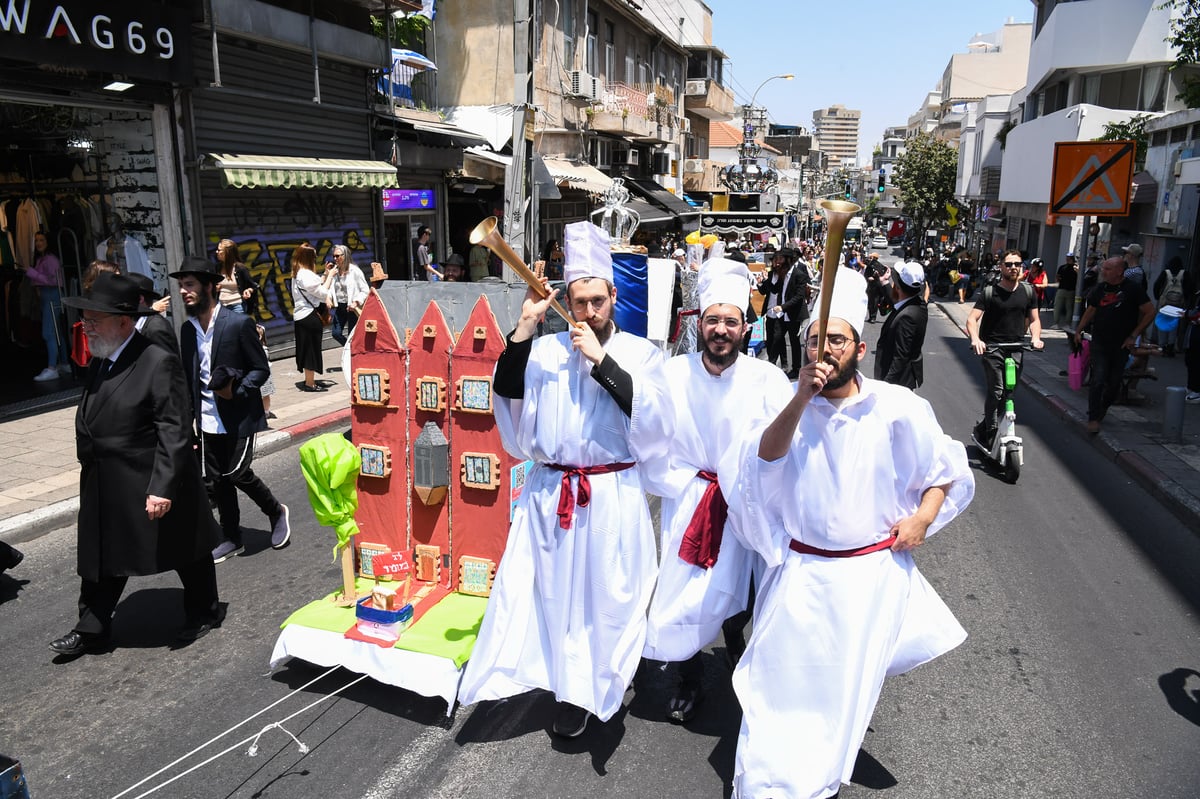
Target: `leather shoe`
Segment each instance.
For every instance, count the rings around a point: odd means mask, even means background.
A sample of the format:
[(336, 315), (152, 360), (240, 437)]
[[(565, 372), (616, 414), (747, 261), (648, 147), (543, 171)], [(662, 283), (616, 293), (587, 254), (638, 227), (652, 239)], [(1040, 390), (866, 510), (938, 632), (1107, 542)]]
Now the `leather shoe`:
[(581, 735), (584, 731), (591, 715), (589, 711), (565, 702), (559, 702), (555, 719), (552, 726), (552, 732), (556, 735), (566, 738), (575, 738)]
[(667, 706), (667, 718), (671, 723), (682, 724), (688, 722), (695, 716), (696, 709), (703, 697), (701, 686), (684, 683), (679, 688), (675, 696), (669, 702)]
[(226, 607), (223, 602), (218, 607), (215, 619), (211, 617), (202, 621), (190, 621), (177, 633), (176, 640), (181, 643), (190, 643), (206, 635), (213, 629), (221, 626), (226, 616)]
[(73, 630), (49, 643), (49, 648), (57, 654), (70, 656), (81, 654), (87, 651), (93, 651), (108, 641), (108, 635), (82, 633)]

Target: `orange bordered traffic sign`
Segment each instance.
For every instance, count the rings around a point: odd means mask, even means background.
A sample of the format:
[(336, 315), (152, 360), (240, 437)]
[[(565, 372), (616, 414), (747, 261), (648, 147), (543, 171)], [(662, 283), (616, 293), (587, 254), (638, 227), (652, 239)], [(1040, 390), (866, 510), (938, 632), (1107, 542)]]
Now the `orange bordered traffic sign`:
[(1137, 142), (1123, 140), (1098, 142), (1059, 142), (1055, 144), (1053, 172), (1049, 213), (1059, 215), (1127, 216), (1129, 211)]

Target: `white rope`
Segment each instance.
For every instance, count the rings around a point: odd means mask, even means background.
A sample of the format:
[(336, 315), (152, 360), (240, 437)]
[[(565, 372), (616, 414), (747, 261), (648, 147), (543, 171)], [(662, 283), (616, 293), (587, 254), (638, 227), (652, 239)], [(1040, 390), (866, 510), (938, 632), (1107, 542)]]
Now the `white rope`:
[(306, 684), (292, 691), (283, 697), (240, 722), (220, 733), (194, 749), (111, 798), (120, 799), (145, 783), (182, 762), (225, 736), (300, 692), (308, 688), (325, 677), (342, 667), (339, 665), (335, 665)]
[[(255, 735), (249, 736), (190, 768), (138, 795), (135, 799), (143, 799), (170, 784), (250, 742), (255, 741), (268, 729), (275, 727), (282, 729), (282, 724), (318, 705), (367, 678), (369, 675), (361, 675), (356, 679), (311, 703), (307, 706), (284, 718), (266, 727)], [(292, 736), (300, 747), (302, 753), (306, 752), (307, 747)]]

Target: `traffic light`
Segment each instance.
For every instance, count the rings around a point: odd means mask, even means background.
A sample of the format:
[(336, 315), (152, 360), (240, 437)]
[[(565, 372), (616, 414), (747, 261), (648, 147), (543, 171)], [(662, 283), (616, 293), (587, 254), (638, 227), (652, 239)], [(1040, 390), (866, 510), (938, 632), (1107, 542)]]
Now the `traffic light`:
[(877, 189), (878, 193), (882, 193), (885, 191), (886, 179), (885, 169), (880, 169), (879, 174)]
[(849, 201), (852, 197), (851, 181), (847, 180), (845, 183), (845, 198)]

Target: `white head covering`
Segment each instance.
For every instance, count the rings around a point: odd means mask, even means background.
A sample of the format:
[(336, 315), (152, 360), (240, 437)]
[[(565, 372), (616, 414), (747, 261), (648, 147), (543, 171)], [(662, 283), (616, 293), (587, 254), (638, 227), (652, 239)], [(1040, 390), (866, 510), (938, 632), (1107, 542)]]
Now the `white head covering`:
[(913, 261), (900, 261), (892, 266), (892, 272), (898, 281), (910, 289), (918, 289), (923, 286), (925, 278), (924, 270), (920, 263)]
[[(830, 307), (830, 319), (839, 318), (849, 323), (861, 339), (868, 306), (865, 278), (854, 269), (846, 267), (838, 267)], [(809, 326), (810, 331), (819, 319), (814, 315)], [(817, 308), (821, 307), (818, 300)]]
[(564, 280), (568, 285), (576, 280), (583, 278), (598, 278), (613, 283), (613, 270), (609, 236), (603, 229), (587, 221), (582, 221), (566, 225), (564, 229)]
[(746, 263), (721, 258), (707, 260), (701, 268), (698, 280), (699, 306), (701, 313), (715, 304), (728, 304), (736, 307), (744, 312), (749, 303), (750, 291), (750, 274)]
[(723, 240), (718, 239), (709, 249), (709, 260), (714, 259), (723, 258), (727, 246)]

